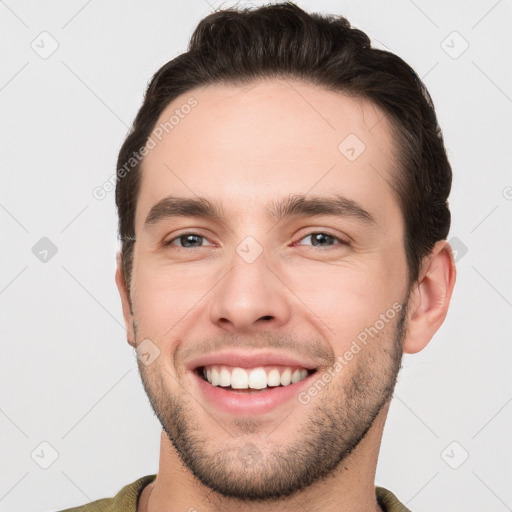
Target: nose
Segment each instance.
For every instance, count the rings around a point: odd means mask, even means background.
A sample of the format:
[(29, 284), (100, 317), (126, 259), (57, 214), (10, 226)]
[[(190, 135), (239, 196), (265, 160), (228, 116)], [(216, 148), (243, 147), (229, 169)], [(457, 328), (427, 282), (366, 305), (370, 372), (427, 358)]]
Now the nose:
[(248, 262), (235, 251), (228, 270), (224, 271), (224, 275), (215, 287), (211, 297), (210, 318), (211, 322), (222, 328), (235, 333), (254, 333), (258, 331), (282, 328), (290, 321), (292, 306), (292, 293), (278, 275), (269, 265), (264, 250), (255, 261)]

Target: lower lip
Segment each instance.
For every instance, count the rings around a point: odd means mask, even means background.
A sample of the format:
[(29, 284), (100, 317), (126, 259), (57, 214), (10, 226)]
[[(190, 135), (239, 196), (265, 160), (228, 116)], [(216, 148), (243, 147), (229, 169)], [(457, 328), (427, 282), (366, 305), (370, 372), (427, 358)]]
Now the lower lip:
[(262, 414), (271, 411), (280, 405), (294, 398), (297, 398), (299, 392), (310, 384), (312, 379), (317, 372), (313, 372), (304, 379), (294, 384), (283, 386), (270, 387), (261, 391), (249, 392), (241, 392), (231, 391), (226, 388), (218, 386), (214, 386), (200, 377), (196, 371), (192, 371), (195, 378), (201, 391), (208, 401), (212, 403), (219, 409), (226, 412), (237, 415), (253, 415)]

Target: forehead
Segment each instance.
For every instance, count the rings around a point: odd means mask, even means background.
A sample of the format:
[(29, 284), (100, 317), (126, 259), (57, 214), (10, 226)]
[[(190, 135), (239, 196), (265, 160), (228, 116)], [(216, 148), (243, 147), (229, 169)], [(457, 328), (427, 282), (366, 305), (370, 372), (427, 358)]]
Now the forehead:
[(135, 224), (141, 224), (150, 207), (167, 195), (191, 197), (198, 196), (221, 200), (227, 207), (238, 202), (238, 207), (252, 208), (257, 202), (267, 203), (266, 199), (276, 199), (291, 194), (334, 194), (341, 193), (359, 202), (371, 202), (375, 208), (390, 206), (390, 201), (396, 201), (393, 192), (394, 147), (391, 126), (381, 109), (369, 101), (301, 82), (282, 80), (268, 80), (241, 86), (217, 84), (195, 89), (176, 98), (162, 113), (152, 135), (154, 145), (142, 162), (142, 178)]

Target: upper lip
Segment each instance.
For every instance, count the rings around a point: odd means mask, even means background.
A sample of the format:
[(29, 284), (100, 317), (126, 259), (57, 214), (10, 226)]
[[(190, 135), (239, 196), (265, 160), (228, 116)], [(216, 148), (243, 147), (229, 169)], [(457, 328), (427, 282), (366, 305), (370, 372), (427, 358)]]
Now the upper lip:
[(319, 365), (310, 360), (300, 359), (287, 354), (274, 352), (258, 352), (224, 351), (211, 354), (206, 354), (187, 363), (187, 369), (192, 370), (204, 366), (224, 364), (230, 366), (252, 368), (262, 366), (270, 366), (274, 365), (304, 368), (310, 370), (315, 370)]

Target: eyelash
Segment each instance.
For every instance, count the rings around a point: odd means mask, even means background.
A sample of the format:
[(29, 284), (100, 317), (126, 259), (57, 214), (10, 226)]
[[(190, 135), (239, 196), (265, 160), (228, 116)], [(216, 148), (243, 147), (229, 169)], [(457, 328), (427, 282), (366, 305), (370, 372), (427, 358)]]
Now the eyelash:
[[(312, 231), (298, 240), (300, 241), (313, 235), (326, 235), (331, 238), (339, 242), (338, 246), (347, 246), (351, 244), (348, 241), (324, 231)], [(172, 242), (186, 236), (193, 236), (207, 240), (205, 236), (192, 232), (186, 232), (175, 237), (163, 243), (165, 247), (169, 246), (174, 245)], [(187, 250), (194, 249), (199, 249), (203, 247), (194, 247), (190, 248), (178, 246), (175, 248)], [(311, 247), (316, 248), (322, 249), (323, 248), (311, 245)], [(337, 246), (327, 246), (327, 249), (333, 248)]]

